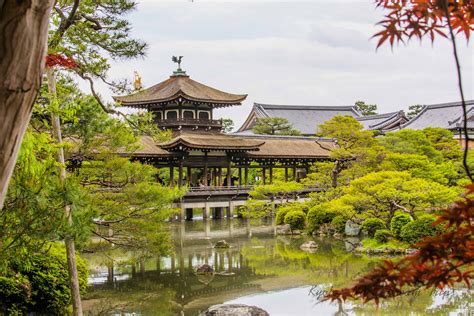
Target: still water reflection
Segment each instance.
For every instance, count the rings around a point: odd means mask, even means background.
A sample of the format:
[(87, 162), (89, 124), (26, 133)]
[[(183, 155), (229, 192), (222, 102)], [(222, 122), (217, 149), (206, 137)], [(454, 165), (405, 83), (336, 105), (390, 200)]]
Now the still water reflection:
[[(85, 304), (86, 311), (91, 315), (161, 315), (197, 315), (212, 305), (224, 303), (241, 303), (260, 306), (272, 315), (442, 315), (468, 315), (474, 304), (473, 292), (463, 289), (441, 292), (424, 292), (392, 301), (377, 310), (371, 305), (354, 304), (342, 306), (335, 303), (320, 302), (321, 295), (332, 286), (338, 287), (348, 285), (359, 275), (367, 271), (380, 259), (354, 255), (347, 252), (348, 243), (329, 239), (316, 239), (320, 249), (313, 253), (304, 252), (298, 247), (310, 237), (275, 236), (271, 222), (252, 222), (236, 219), (215, 221), (198, 221), (170, 224), (176, 253), (172, 256), (139, 260), (133, 252), (123, 252), (118, 250), (92, 254), (87, 256), (91, 270), (89, 282), (91, 286)], [(211, 275), (195, 275), (195, 269), (203, 264), (210, 264), (217, 273)], [(213, 249), (212, 244), (224, 238), (232, 248), (221, 250)]]

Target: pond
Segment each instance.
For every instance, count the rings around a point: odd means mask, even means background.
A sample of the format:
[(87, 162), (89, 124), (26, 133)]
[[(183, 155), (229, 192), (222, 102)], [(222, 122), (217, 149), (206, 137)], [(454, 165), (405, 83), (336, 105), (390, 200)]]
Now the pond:
[[(474, 292), (461, 288), (446, 291), (422, 292), (386, 302), (378, 309), (372, 304), (348, 303), (341, 307), (338, 303), (321, 302), (321, 298), (330, 286), (341, 287), (350, 285), (356, 277), (368, 271), (382, 259), (348, 253), (349, 243), (328, 238), (322, 239), (305, 236), (275, 236), (275, 228), (270, 221), (253, 221), (235, 219), (231, 220), (197, 221), (168, 224), (173, 236), (175, 253), (168, 257), (156, 257), (137, 261), (135, 253), (116, 250), (85, 255), (91, 269), (89, 292), (83, 305), (88, 315), (197, 315), (212, 305), (226, 303), (240, 303), (258, 306), (268, 311), (270, 315), (419, 315), (474, 315)], [(196, 275), (195, 269), (204, 264), (210, 264), (216, 272), (212, 275)], [(299, 246), (308, 240), (315, 240), (319, 248), (312, 253), (301, 250)], [(224, 238), (230, 245), (230, 249), (214, 249), (213, 244)]]

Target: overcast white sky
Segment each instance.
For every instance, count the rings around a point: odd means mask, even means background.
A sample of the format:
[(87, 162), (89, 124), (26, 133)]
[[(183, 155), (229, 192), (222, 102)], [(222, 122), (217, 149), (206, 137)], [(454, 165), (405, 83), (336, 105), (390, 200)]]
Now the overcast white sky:
[[(432, 104), (459, 100), (451, 48), (447, 40), (439, 38), (434, 43), (413, 41), (406, 46), (401, 45), (392, 49), (387, 45), (375, 51), (376, 41), (369, 38), (379, 30), (374, 24), (382, 18), (382, 11), (375, 8), (373, 1), (332, 0), (282, 1), (256, 0), (238, 1), (172, 0), (141, 0), (136, 11), (128, 17), (132, 23), (134, 36), (144, 40), (150, 45), (145, 59), (113, 64), (110, 74), (112, 78), (125, 77), (132, 79), (135, 69), (141, 74), (145, 88), (167, 79), (176, 67), (171, 61), (171, 55), (184, 55), (182, 67), (195, 80), (227, 92), (249, 95), (243, 106), (230, 109), (218, 110), (217, 116), (231, 117), (239, 128), (252, 106), (253, 102), (280, 104), (326, 105), (349, 105), (358, 100), (378, 104), (380, 113), (404, 109), (413, 104)], [(473, 48), (461, 37), (459, 43), (466, 97), (473, 99)], [(111, 93), (102, 88), (103, 97), (110, 98)]]

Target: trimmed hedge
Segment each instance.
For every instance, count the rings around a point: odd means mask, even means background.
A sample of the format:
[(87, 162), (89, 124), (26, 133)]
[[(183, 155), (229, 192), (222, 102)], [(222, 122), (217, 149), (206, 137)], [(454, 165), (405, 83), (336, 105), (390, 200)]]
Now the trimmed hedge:
[(433, 236), (439, 233), (443, 229), (440, 227), (432, 226), (436, 218), (433, 216), (423, 216), (418, 219), (408, 223), (404, 226), (401, 230), (400, 236), (401, 240), (411, 244), (415, 244), (423, 239), (424, 237)]
[(386, 226), (384, 221), (378, 218), (367, 218), (362, 224), (362, 230), (370, 237), (374, 237), (376, 231), (381, 229), (385, 229), (387, 227)]
[(291, 229), (298, 229), (300, 230), (305, 228), (306, 216), (306, 214), (302, 211), (291, 211), (286, 214), (284, 218), (284, 222), (285, 224), (289, 224)]
[(397, 213), (391, 220), (390, 224), (390, 228), (393, 234), (396, 238), (400, 238), (401, 231), (403, 227), (407, 224), (412, 221), (412, 219), (410, 215), (405, 213)]
[(374, 235), (375, 240), (380, 243), (387, 243), (392, 236), (392, 232), (390, 230), (384, 229), (380, 229), (376, 231)]

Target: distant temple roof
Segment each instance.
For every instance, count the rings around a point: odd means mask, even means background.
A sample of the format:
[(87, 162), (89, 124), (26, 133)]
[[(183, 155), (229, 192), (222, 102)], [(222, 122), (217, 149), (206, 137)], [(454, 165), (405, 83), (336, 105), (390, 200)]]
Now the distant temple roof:
[(360, 116), (355, 107), (356, 106), (312, 106), (290, 105), (275, 105), (254, 103), (254, 106), (244, 124), (239, 128), (238, 132), (242, 132), (251, 129), (255, 123), (257, 118), (272, 117), (279, 117), (287, 119), (293, 126), (293, 128), (298, 130), (305, 135), (314, 135), (316, 132), (317, 126), (337, 115), (348, 115), (356, 118)]
[(274, 117), (279, 117), (287, 119), (292, 125), (294, 129), (298, 130), (304, 135), (315, 135), (317, 131), (318, 126), (337, 115), (351, 116), (355, 118), (368, 130), (389, 130), (395, 128), (408, 121), (403, 111), (399, 111), (390, 113), (366, 116), (363, 116), (357, 111), (355, 106), (312, 106), (290, 105), (272, 105), (255, 103), (248, 117), (244, 123), (235, 134), (243, 136), (248, 135), (253, 135), (252, 129), (256, 122), (257, 118)]
[[(447, 103), (429, 105), (425, 105), (418, 115), (405, 124), (402, 125), (401, 128), (407, 128), (419, 130), (429, 127), (436, 127), (454, 130), (462, 129), (463, 114), (461, 102), (453, 102)], [(474, 100), (470, 100), (465, 102), (468, 108), (468, 128), (470, 129), (474, 128), (474, 121), (472, 120), (474, 115)]]
[(168, 79), (162, 82), (148, 88), (126, 96), (115, 96), (114, 100), (121, 103), (124, 106), (143, 108), (153, 104), (159, 104), (168, 103), (181, 98), (192, 103), (207, 103), (215, 107), (222, 107), (236, 105), (240, 105), (242, 101), (246, 99), (247, 95), (240, 95), (228, 93), (205, 85), (193, 80), (182, 71), (176, 72)]
[(356, 118), (364, 127), (367, 130), (378, 130), (383, 131), (398, 128), (404, 123), (408, 122), (408, 119), (403, 111), (398, 111), (396, 112), (365, 116), (360, 117)]

